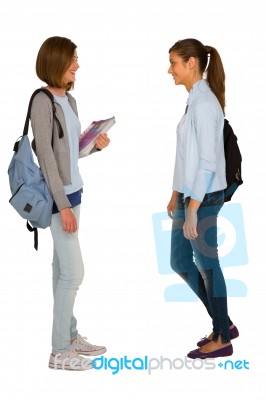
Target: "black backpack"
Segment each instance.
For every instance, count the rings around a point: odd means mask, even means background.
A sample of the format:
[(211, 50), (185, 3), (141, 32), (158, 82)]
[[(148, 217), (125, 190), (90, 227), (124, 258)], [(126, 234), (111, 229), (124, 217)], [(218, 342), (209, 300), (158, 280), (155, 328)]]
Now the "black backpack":
[(223, 132), (224, 136), (224, 146), (226, 166), (226, 173), (227, 187), (224, 191), (225, 196), (224, 201), (226, 202), (230, 201), (233, 195), (236, 190), (243, 182), (241, 173), (241, 169), (242, 157), (237, 141), (237, 137), (234, 133), (232, 128), (227, 119), (224, 119), (224, 128)]

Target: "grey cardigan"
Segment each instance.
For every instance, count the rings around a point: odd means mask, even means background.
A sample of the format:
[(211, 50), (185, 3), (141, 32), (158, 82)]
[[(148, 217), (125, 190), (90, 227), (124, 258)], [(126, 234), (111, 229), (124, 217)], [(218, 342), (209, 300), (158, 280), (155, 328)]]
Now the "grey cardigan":
[[(61, 124), (64, 134), (63, 138), (59, 138), (59, 134), (58, 123), (54, 120), (53, 115), (52, 105), (51, 101), (45, 93), (40, 92), (34, 98), (31, 111), (31, 124), (34, 137), (34, 142), (33, 146), (36, 153), (41, 170), (59, 211), (71, 205), (64, 191), (64, 185), (71, 184), (70, 157), (68, 138), (63, 110), (59, 104), (55, 101), (56, 113), (57, 117)], [(76, 102), (72, 95), (67, 94), (70, 104), (78, 117)], [(93, 147), (91, 153), (97, 151)]]

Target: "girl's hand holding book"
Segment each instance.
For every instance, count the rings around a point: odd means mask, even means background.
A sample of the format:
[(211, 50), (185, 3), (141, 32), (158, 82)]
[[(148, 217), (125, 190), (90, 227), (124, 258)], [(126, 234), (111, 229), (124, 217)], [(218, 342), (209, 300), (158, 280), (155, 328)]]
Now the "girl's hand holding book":
[(103, 134), (100, 134), (97, 138), (95, 142), (95, 146), (97, 150), (101, 150), (109, 145), (110, 141), (110, 140), (107, 135), (106, 133), (101, 133)]

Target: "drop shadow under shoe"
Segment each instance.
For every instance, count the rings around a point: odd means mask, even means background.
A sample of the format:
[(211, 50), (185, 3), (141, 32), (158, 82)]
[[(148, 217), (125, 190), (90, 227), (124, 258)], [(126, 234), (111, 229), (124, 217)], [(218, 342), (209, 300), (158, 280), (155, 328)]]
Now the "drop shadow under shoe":
[(228, 357), (232, 355), (233, 353), (233, 348), (231, 344), (227, 346), (210, 352), (201, 352), (199, 348), (194, 350), (193, 350), (187, 354), (187, 357), (194, 359), (198, 358), (203, 359), (209, 358)]
[(82, 336), (78, 334), (77, 338), (71, 343), (71, 349), (75, 350), (75, 352), (81, 355), (89, 356), (93, 356), (100, 355), (106, 352), (107, 351), (106, 347), (94, 345), (88, 342), (86, 337), (82, 337)]
[[(230, 340), (237, 338), (239, 336), (239, 332), (236, 326), (235, 326), (231, 329), (230, 330)], [(207, 337), (203, 338), (197, 343), (198, 348), (199, 347), (202, 347), (207, 344), (211, 342), (212, 339), (208, 339)]]

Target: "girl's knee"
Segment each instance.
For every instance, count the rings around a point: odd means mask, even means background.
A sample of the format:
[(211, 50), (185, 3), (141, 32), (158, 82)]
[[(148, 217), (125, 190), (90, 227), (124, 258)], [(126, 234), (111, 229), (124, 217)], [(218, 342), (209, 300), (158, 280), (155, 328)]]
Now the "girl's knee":
[(184, 263), (180, 259), (175, 257), (170, 259), (170, 265), (173, 271), (178, 274), (183, 274), (181, 273), (187, 272)]

